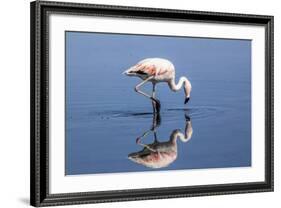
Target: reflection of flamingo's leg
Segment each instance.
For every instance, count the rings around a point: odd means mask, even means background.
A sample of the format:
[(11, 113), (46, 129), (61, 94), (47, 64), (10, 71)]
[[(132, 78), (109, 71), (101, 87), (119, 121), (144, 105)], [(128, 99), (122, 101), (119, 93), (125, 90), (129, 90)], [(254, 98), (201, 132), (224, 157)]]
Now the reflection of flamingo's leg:
[(157, 137), (157, 133), (158, 132), (154, 131), (154, 143), (157, 143), (158, 141)]
[(145, 137), (149, 135), (150, 134), (152, 130), (148, 129), (150, 130), (148, 130), (141, 135), (141, 136), (137, 138), (136, 143), (140, 143), (140, 140)]
[(154, 140), (157, 141), (157, 138), (155, 138), (156, 136), (156, 129), (160, 126), (161, 122), (161, 118), (159, 112), (158, 113), (154, 113), (153, 116), (152, 124), (151, 129), (150, 129), (146, 131), (140, 136), (136, 139), (136, 143), (140, 143), (140, 141), (141, 139), (147, 137), (153, 130), (154, 134)]
[(140, 145), (144, 147), (153, 152), (157, 152), (157, 151), (149, 146), (149, 145), (141, 143), (137, 143)]
[(160, 101), (155, 98), (152, 96), (151, 96), (144, 92), (140, 90), (140, 87), (153, 78), (153, 76), (149, 77), (142, 82), (140, 84), (136, 85), (135, 90), (136, 92), (145, 96), (146, 97), (147, 97), (152, 100), (156, 103), (156, 110), (159, 111), (160, 111)]

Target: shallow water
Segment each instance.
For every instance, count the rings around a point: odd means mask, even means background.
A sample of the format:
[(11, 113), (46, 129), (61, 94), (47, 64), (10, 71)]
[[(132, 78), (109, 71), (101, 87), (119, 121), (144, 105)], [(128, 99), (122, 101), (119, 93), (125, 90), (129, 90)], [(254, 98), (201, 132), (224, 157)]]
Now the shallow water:
[[(123, 35), (110, 35), (90, 33), (78, 33), (68, 32), (66, 42), (67, 55), (66, 62), (66, 175), (80, 174), (145, 171), (206, 168), (240, 167), (251, 166), (251, 95), (250, 68), (251, 46), (250, 41), (189, 38), (158, 37)], [(187, 76), (192, 84), (192, 91), (191, 98), (188, 104), (184, 105), (184, 91), (173, 93), (164, 82), (157, 86), (157, 96), (161, 102), (161, 123), (156, 129), (158, 143), (168, 141), (174, 129), (179, 129), (183, 132), (186, 124), (185, 115), (190, 116), (193, 132), (191, 139), (185, 143), (177, 139), (177, 158), (165, 168), (153, 169), (129, 160), (128, 155), (134, 152), (142, 151), (143, 147), (136, 143), (136, 139), (153, 126), (152, 101), (134, 92), (134, 86), (141, 81), (137, 78), (126, 77), (120, 73), (141, 59), (155, 56), (168, 58), (175, 64), (177, 79), (181, 76)], [(153, 133), (142, 139), (142, 143), (147, 144), (153, 143), (154, 137)], [(151, 91), (151, 85), (147, 84), (144, 88), (147, 92)], [(142, 50), (138, 50), (141, 46)]]

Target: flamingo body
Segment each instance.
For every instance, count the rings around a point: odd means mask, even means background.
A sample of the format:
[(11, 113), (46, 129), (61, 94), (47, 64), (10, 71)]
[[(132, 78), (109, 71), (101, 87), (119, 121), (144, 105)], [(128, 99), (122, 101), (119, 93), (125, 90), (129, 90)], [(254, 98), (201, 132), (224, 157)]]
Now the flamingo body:
[(150, 81), (154, 83), (163, 82), (167, 82), (172, 79), (175, 75), (175, 69), (173, 64), (168, 60), (160, 58), (149, 58), (143, 60), (139, 62), (128, 70), (126, 71), (126, 75), (131, 76), (136, 76), (144, 80), (152, 76), (154, 77), (150, 80)]
[[(155, 98), (155, 85), (160, 82), (166, 82), (172, 91), (177, 91), (184, 87), (185, 97), (185, 105), (189, 101), (191, 89), (191, 84), (189, 80), (185, 77), (180, 77), (179, 81), (176, 85), (175, 80), (175, 68), (172, 62), (166, 59), (160, 58), (149, 58), (142, 60), (135, 65), (134, 65), (123, 73), (128, 76), (133, 76), (141, 78), (143, 81), (135, 87), (135, 91), (151, 99), (152, 100), (154, 112), (156, 111), (160, 111), (160, 101)], [(153, 91), (151, 96), (146, 93), (141, 91), (139, 88), (147, 82), (151, 82), (153, 85)]]

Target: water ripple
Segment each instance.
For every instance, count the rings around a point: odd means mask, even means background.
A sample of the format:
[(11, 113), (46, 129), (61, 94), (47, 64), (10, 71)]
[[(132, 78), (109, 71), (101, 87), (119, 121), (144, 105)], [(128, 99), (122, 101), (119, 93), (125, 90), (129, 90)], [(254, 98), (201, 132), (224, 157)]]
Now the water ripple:
[[(201, 106), (197, 106), (199, 107), (181, 108), (175, 108), (161, 109), (161, 117), (167, 117), (171, 119), (175, 119), (179, 117), (180, 115), (185, 114), (189, 115), (192, 119), (207, 119), (215, 117), (221, 115), (226, 112), (230, 110), (229, 109), (221, 107)], [(98, 117), (102, 119), (104, 118), (108, 119), (129, 118), (150, 118), (153, 116), (153, 112), (131, 111), (120, 110), (118, 111), (101, 111), (97, 112), (93, 111), (89, 112), (87, 116), (94, 117)]]

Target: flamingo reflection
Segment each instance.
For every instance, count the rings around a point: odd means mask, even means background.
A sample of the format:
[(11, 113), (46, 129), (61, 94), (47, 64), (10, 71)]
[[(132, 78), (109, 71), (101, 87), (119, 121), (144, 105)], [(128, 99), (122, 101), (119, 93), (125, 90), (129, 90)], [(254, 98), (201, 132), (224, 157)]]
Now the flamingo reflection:
[[(160, 113), (155, 113), (153, 117), (152, 127), (136, 140), (137, 144), (145, 147), (141, 151), (132, 153), (128, 155), (129, 159), (134, 162), (150, 168), (154, 168), (154, 169), (166, 167), (176, 160), (177, 156), (177, 140), (179, 139), (183, 142), (187, 142), (191, 139), (193, 131), (190, 117), (185, 114), (185, 131), (183, 132), (179, 129), (173, 130), (168, 141), (163, 142), (159, 142), (157, 138), (157, 129), (161, 123)], [(145, 137), (151, 133), (152, 131), (154, 135), (154, 142), (150, 144), (144, 144), (141, 140)]]

